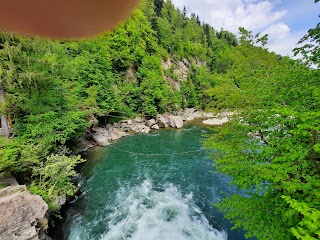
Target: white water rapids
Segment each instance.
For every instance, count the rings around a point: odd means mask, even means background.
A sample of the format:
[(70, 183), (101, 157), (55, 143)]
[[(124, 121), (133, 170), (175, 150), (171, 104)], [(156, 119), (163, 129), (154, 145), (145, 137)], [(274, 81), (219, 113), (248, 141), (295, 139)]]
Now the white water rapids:
[[(106, 207), (107, 212), (112, 212), (102, 221), (107, 221), (108, 229), (100, 238), (102, 240), (227, 240), (227, 233), (223, 231), (219, 231), (211, 227), (208, 221), (202, 213), (200, 209), (194, 204), (192, 193), (184, 196), (173, 184), (167, 184), (163, 190), (157, 190), (152, 187), (152, 182), (148, 179), (141, 184), (132, 188), (122, 187), (118, 190), (115, 197), (116, 199), (112, 205)], [(82, 229), (74, 229), (68, 239), (80, 240), (85, 234)]]

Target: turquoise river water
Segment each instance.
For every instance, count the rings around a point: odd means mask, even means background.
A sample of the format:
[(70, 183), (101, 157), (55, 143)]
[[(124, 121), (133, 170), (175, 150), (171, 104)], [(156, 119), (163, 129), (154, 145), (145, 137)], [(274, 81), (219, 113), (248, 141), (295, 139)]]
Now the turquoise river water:
[[(231, 239), (238, 240), (245, 239), (242, 231), (230, 231), (231, 225), (213, 205), (221, 200), (223, 193), (237, 193), (237, 188), (228, 185), (229, 178), (214, 172), (214, 161), (207, 157), (208, 153), (202, 147), (203, 134), (215, 134), (209, 129), (198, 127), (188, 126), (178, 130), (163, 130), (145, 135), (137, 134), (126, 137), (106, 148), (96, 149), (90, 153), (88, 162), (82, 167), (81, 174), (80, 188), (82, 193), (69, 207), (63, 217), (60, 238), (71, 240), (186, 240), (218, 240)], [(134, 154), (142, 153), (151, 155)]]

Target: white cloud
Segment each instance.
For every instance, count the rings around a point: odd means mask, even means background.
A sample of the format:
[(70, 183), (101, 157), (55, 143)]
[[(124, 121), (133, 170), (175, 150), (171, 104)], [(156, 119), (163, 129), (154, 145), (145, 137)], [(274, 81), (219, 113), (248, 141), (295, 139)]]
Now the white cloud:
[(268, 39), (269, 39), (267, 46), (269, 50), (277, 53), (283, 55), (288, 55), (292, 57), (293, 55), (292, 51), (296, 46), (297, 48), (297, 43), (300, 39), (303, 34), (303, 32), (292, 32), (290, 28), (286, 24), (282, 23), (277, 23), (279, 24), (274, 24), (268, 27), (263, 33), (263, 34), (267, 34), (269, 35)]
[(173, 4), (181, 9), (186, 6), (188, 13), (193, 12), (199, 15), (201, 20), (208, 23), (219, 31), (221, 27), (236, 34), (238, 33), (238, 28), (241, 26), (256, 33), (256, 32), (269, 33), (269, 43), (267, 46), (270, 50), (283, 55), (291, 54), (291, 51), (304, 33), (292, 31), (289, 26), (280, 20), (288, 13), (285, 9), (276, 10), (278, 0), (196, 0), (172, 0)]
[(288, 37), (289, 33), (292, 30), (286, 24), (282, 23), (277, 23), (279, 24), (274, 24), (268, 27), (263, 33), (264, 34), (268, 34), (269, 36), (269, 40), (272, 41), (284, 39)]
[(219, 30), (221, 27), (232, 32), (237, 33), (240, 26), (241, 26), (253, 31), (266, 27), (282, 17), (286, 14), (286, 10), (274, 11), (274, 2), (267, 0), (260, 1), (256, 0), (199, 0), (195, 1), (189, 0), (173, 0), (174, 4), (181, 9), (182, 9), (185, 4), (188, 12), (194, 12), (200, 16), (200, 18), (209, 23), (215, 28)]

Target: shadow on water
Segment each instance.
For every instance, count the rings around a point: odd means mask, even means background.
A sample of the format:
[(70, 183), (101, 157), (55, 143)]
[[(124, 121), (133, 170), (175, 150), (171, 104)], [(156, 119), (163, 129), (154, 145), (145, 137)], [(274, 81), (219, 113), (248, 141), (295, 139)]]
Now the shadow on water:
[[(146, 135), (142, 134), (135, 134), (122, 139), (107, 148), (96, 148), (87, 153), (88, 162), (81, 167), (80, 186), (82, 194), (74, 201), (68, 204), (62, 211), (63, 219), (57, 222), (55, 230), (56, 239), (115, 239), (134, 239), (138, 240), (151, 239), (182, 239), (207, 240), (223, 239), (238, 240), (245, 239), (243, 231), (230, 231), (231, 225), (213, 205), (221, 200), (222, 192), (229, 193), (237, 193), (237, 188), (228, 185), (230, 178), (213, 172), (212, 160), (208, 159), (207, 154), (202, 147), (201, 141), (204, 134), (213, 133), (208, 128), (190, 126), (177, 130), (164, 130)], [(138, 155), (133, 153), (142, 153), (151, 155)]]

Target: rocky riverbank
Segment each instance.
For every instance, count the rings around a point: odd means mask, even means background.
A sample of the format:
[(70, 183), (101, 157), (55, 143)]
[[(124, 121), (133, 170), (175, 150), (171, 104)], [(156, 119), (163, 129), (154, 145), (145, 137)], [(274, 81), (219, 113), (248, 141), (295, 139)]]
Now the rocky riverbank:
[(152, 130), (159, 130), (165, 128), (182, 128), (185, 122), (197, 119), (203, 119), (203, 124), (212, 125), (221, 125), (227, 122), (232, 114), (226, 112), (219, 114), (210, 113), (193, 108), (189, 108), (184, 110), (160, 115), (154, 118), (150, 117), (138, 117), (134, 119), (122, 120), (113, 124), (102, 125), (96, 119), (92, 119), (92, 126), (88, 131), (88, 135), (81, 139), (75, 149), (75, 154), (87, 151), (90, 147), (98, 146), (105, 147), (109, 145), (114, 141), (133, 133), (148, 133)]

